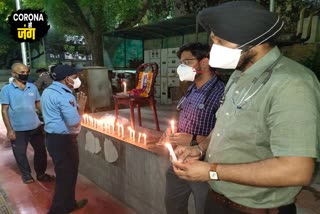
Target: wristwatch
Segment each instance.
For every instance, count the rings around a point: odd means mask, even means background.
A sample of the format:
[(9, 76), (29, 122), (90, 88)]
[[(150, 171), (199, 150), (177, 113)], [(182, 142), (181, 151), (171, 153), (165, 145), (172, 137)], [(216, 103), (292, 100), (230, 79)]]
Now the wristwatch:
[(196, 140), (197, 136), (198, 135), (193, 135), (192, 139), (190, 143), (190, 146), (194, 146), (198, 145), (197, 138)]
[(217, 170), (217, 168), (218, 164), (212, 163), (211, 162), (209, 174), (210, 180), (219, 180), (218, 174), (216, 170)]

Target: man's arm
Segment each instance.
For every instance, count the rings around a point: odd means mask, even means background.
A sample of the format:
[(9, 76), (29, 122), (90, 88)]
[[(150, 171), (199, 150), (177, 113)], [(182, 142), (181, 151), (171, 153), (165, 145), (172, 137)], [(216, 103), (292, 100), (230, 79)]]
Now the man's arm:
[(76, 99), (78, 104), (78, 112), (81, 117), (84, 113), (87, 100), (87, 98), (86, 94), (82, 92), (78, 92), (76, 95)]
[(41, 113), (41, 105), (40, 100), (37, 100), (35, 103), (37, 111), (39, 112), (37, 113)]
[(7, 104), (2, 104), (2, 112), (1, 110), (3, 120), (6, 128), (7, 130), (7, 137), (11, 140), (15, 140), (16, 138), (15, 133), (11, 125), (11, 124), (8, 113), (9, 105)]
[[(219, 180), (231, 182), (246, 185), (262, 187), (300, 186), (308, 185), (312, 179), (315, 163), (314, 158), (304, 157), (275, 157), (273, 158), (256, 162), (240, 164), (217, 164), (216, 170), (218, 174)], [(175, 172), (180, 178), (193, 181), (210, 181), (209, 174), (210, 168), (212, 164), (206, 162), (196, 161), (183, 163), (173, 162)]]
[[(171, 143), (171, 144), (180, 145), (190, 145), (190, 143), (192, 140), (193, 136), (192, 134), (179, 132), (175, 133), (172, 135), (171, 133), (167, 132), (166, 137), (167, 135), (167, 141)], [(208, 137), (206, 136), (197, 135), (196, 139), (199, 144), (204, 141)], [(171, 129), (170, 130), (171, 132)]]
[(304, 157), (276, 157), (258, 162), (243, 164), (229, 165), (225, 164), (219, 165), (218, 163), (217, 170), (220, 179), (231, 182), (254, 186), (266, 186), (270, 187), (277, 186), (297, 186), (308, 185), (311, 181), (314, 169), (315, 163), (314, 158)]

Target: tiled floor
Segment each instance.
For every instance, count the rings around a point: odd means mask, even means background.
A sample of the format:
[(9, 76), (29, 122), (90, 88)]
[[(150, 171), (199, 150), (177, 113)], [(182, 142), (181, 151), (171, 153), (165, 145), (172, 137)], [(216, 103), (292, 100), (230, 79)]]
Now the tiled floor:
[[(1, 192), (5, 193), (5, 197), (13, 211), (13, 213), (20, 214), (42, 214), (47, 213), (48, 208), (50, 207), (51, 201), (54, 191), (54, 183), (42, 183), (37, 181), (27, 185), (22, 182), (12, 154), (11, 146), (2, 143), (0, 149), (0, 184)], [(77, 199), (88, 198), (89, 202), (87, 206), (80, 210), (73, 213), (84, 214), (101, 214), (105, 213), (120, 214), (130, 214), (136, 213), (117, 200), (107, 193), (103, 191), (83, 176), (79, 175), (78, 180), (76, 194)], [(50, 173), (53, 173), (53, 168), (51, 160), (48, 160), (48, 168)], [(30, 158), (32, 156), (32, 149), (29, 148), (28, 153)], [(31, 167), (33, 166), (31, 158), (30, 160)]]

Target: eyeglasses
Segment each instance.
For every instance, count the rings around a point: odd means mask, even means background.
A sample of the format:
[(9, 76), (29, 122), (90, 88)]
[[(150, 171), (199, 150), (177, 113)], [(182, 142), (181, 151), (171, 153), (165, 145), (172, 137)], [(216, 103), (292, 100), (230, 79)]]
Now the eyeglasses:
[(188, 61), (197, 60), (197, 58), (190, 58), (188, 59), (180, 60), (180, 63), (185, 65), (189, 65), (191, 63)]

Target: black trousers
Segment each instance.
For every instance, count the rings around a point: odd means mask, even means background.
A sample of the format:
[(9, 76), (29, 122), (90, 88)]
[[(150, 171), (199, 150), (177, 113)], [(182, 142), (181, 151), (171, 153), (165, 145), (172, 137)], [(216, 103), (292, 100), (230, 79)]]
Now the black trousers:
[(43, 127), (42, 125), (37, 128), (33, 130), (23, 131), (16, 131), (16, 140), (11, 141), (12, 150), (17, 164), (22, 174), (22, 177), (26, 177), (31, 175), (31, 171), (27, 156), (27, 149), (29, 141), (34, 151), (34, 168), (37, 176), (43, 175), (45, 173), (47, 166), (47, 152), (45, 146), (45, 136), (43, 131)]
[(52, 204), (48, 213), (51, 214), (66, 214), (71, 212), (75, 206), (76, 202), (75, 197), (75, 191), (78, 172), (79, 158), (79, 154), (77, 142), (76, 135), (72, 135), (52, 134), (47, 133), (46, 138), (46, 142), (48, 151), (52, 159), (54, 164), (54, 168), (56, 175), (56, 180), (54, 198), (53, 196)]
[[(214, 201), (209, 193), (207, 196), (205, 210), (205, 214), (244, 214), (244, 212), (241, 212), (233, 209), (227, 206), (223, 206), (223, 205)], [(296, 214), (296, 208), (295, 204), (291, 204), (281, 207), (279, 207), (279, 211), (278, 214)], [(265, 213), (267, 214), (267, 212)]]

